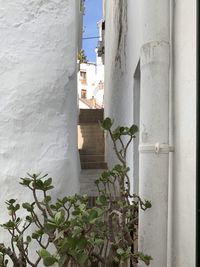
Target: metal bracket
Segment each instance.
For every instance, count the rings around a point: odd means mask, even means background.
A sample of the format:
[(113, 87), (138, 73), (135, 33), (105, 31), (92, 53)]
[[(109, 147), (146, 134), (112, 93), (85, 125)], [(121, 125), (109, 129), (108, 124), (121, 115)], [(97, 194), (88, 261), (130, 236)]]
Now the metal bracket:
[(139, 145), (139, 152), (142, 153), (149, 153), (162, 154), (166, 154), (170, 152), (174, 152), (174, 147), (170, 146), (167, 144), (161, 144), (158, 142), (154, 144), (147, 144), (149, 143), (145, 144), (143, 143)]

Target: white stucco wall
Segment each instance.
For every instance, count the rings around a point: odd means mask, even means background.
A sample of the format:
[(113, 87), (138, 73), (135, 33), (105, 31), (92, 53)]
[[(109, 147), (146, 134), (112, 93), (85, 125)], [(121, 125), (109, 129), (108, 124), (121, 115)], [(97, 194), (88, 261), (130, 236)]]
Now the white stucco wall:
[[(81, 96), (81, 91), (82, 89), (86, 89), (87, 91), (87, 99), (91, 99), (94, 94), (96, 73), (95, 74), (95, 70), (96, 68), (95, 63), (81, 63), (80, 66), (80, 72), (78, 74), (78, 93), (80, 98)], [(83, 80), (86, 82), (82, 82), (82, 80), (80, 76), (80, 73), (81, 71), (86, 72), (86, 80)]]
[(174, 87), (174, 113), (175, 117), (174, 124), (174, 140), (175, 144), (174, 163), (174, 176), (172, 186), (174, 190), (173, 198), (173, 216), (172, 251), (173, 258), (172, 266), (177, 267), (188, 266), (195, 267), (195, 240), (196, 236), (195, 229), (195, 220), (196, 212), (195, 208), (196, 196), (196, 1), (192, 0), (182, 0), (180, 1), (176, 1), (174, 12)]
[[(173, 112), (173, 131), (169, 145), (174, 145), (175, 150), (169, 168), (170, 179), (169, 188), (169, 200), (168, 249), (167, 254), (169, 267), (195, 266), (195, 210), (196, 194), (195, 196), (196, 178), (195, 154), (196, 146), (196, 85), (196, 58), (196, 14), (196, 10), (195, 1), (184, 0), (173, 3), (174, 23), (172, 26), (174, 38), (173, 43), (173, 57), (174, 69), (172, 85), (172, 100), (169, 104)], [(140, 58), (140, 50), (143, 44), (155, 40), (167, 40), (169, 32), (166, 29), (166, 20), (161, 18), (165, 15), (166, 11), (165, 7), (158, 15), (157, 11), (165, 1), (158, 1), (160, 6), (154, 5), (148, 1), (131, 1), (104, 0), (104, 13), (106, 22), (105, 49), (105, 115), (115, 119), (115, 124), (129, 125), (135, 122), (134, 113), (136, 114), (138, 109), (138, 101), (134, 102), (134, 89), (135, 87), (140, 89), (139, 78), (134, 77), (136, 67)], [(112, 147), (107, 139), (106, 150), (106, 155), (109, 166), (113, 166), (117, 159), (113, 156)], [(133, 148), (131, 148), (127, 160), (128, 164), (131, 168), (130, 176), (134, 173)], [(121, 14), (123, 24), (120, 30), (119, 8), (120, 1), (124, 9), (127, 3), (127, 17)], [(154, 22), (147, 20), (148, 12), (153, 12)], [(147, 13), (145, 16), (143, 5), (148, 5), (149, 3), (150, 7), (145, 9)], [(121, 41), (118, 47), (119, 34), (121, 30), (122, 33)], [(143, 125), (140, 125), (140, 131), (144, 130)], [(153, 262), (150, 266), (154, 266)]]
[[(109, 1), (104, 1), (106, 26), (105, 37), (105, 91), (104, 95), (105, 111), (105, 117), (108, 116), (115, 120), (115, 125), (125, 125), (130, 126), (135, 123), (134, 118), (133, 97), (134, 93), (134, 75), (139, 60), (141, 41), (141, 32), (139, 27), (141, 18), (140, 16), (141, 10), (140, 0), (131, 1), (127, 0), (113, 0)], [(106, 145), (106, 155), (108, 163), (110, 167), (116, 162), (116, 158), (113, 153), (112, 145), (108, 142)], [(128, 166), (130, 167), (130, 174), (132, 186), (133, 189), (133, 145), (131, 145), (128, 152), (127, 159)], [(119, 6), (123, 6), (123, 14), (120, 15), (119, 10)], [(119, 36), (120, 26), (121, 28), (122, 32), (121, 39)]]
[[(78, 94), (80, 99), (81, 97), (81, 93), (82, 89), (86, 90), (86, 99), (92, 99), (92, 97), (94, 97), (96, 101), (96, 103), (100, 105), (101, 107), (103, 104), (104, 89), (100, 90), (99, 87), (99, 83), (102, 82), (104, 83), (104, 66), (101, 61), (101, 59), (97, 57), (97, 62), (95, 63), (90, 62), (86, 63), (81, 63), (80, 66), (80, 70), (78, 73), (78, 78), (77, 76), (78, 84)], [(81, 77), (81, 72), (85, 72), (86, 74), (86, 79), (83, 79), (83, 77)], [(79, 104), (79, 108), (85, 108), (82, 103), (80, 107), (80, 101)]]
[[(31, 173), (36, 172), (48, 173), (52, 176), (55, 185), (54, 196), (58, 197), (65, 194), (73, 194), (79, 191), (79, 166), (77, 148), (77, 96), (76, 86), (77, 82), (77, 65), (76, 61), (78, 38), (78, 16), (79, 12), (78, 1), (70, 0), (36, 0), (32, 1), (20, 0), (6, 1), (0, 0), (0, 34), (1, 38), (0, 49), (0, 77), (1, 81), (0, 90), (0, 178), (0, 222), (5, 219), (4, 199), (16, 198), (20, 201), (28, 201), (30, 197), (21, 186), (18, 186), (19, 177), (25, 176), (27, 172)], [(5, 237), (0, 228), (0, 244)]]

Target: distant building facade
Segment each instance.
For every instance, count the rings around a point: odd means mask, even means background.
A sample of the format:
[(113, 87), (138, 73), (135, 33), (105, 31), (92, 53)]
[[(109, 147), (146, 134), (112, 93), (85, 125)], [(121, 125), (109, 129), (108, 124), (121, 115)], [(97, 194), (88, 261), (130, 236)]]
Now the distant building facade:
[[(96, 53), (96, 61), (95, 63), (91, 62), (81, 63), (80, 66), (80, 70), (78, 74), (78, 87), (79, 107), (81, 109), (100, 109), (104, 107), (104, 68), (103, 61), (101, 55), (99, 55), (99, 51), (97, 47), (95, 51)], [(99, 40), (98, 45), (101, 40), (102, 40), (101, 33), (101, 21), (96, 24), (98, 25), (99, 31)]]

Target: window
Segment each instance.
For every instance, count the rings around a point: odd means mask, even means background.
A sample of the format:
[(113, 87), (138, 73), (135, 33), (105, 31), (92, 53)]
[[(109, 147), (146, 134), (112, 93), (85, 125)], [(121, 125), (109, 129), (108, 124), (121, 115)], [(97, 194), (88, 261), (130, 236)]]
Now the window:
[(102, 30), (105, 30), (105, 21), (103, 21), (102, 24)]
[(86, 99), (87, 97), (87, 90), (85, 89), (81, 89), (81, 98)]
[(104, 88), (104, 84), (100, 79), (100, 82), (98, 84), (98, 90), (103, 90)]
[(86, 80), (86, 72), (84, 71), (80, 71), (80, 77), (85, 80)]

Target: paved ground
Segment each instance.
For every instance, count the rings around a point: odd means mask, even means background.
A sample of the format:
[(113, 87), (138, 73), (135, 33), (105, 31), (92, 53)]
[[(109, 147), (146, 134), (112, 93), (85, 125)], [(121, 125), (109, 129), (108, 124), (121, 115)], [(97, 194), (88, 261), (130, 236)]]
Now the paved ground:
[(97, 196), (98, 194), (98, 192), (96, 188), (96, 185), (94, 184), (95, 180), (97, 180), (103, 171), (105, 171), (105, 169), (85, 169), (87, 170), (82, 170), (80, 174), (80, 193), (83, 194), (85, 193), (89, 195), (90, 196)]

